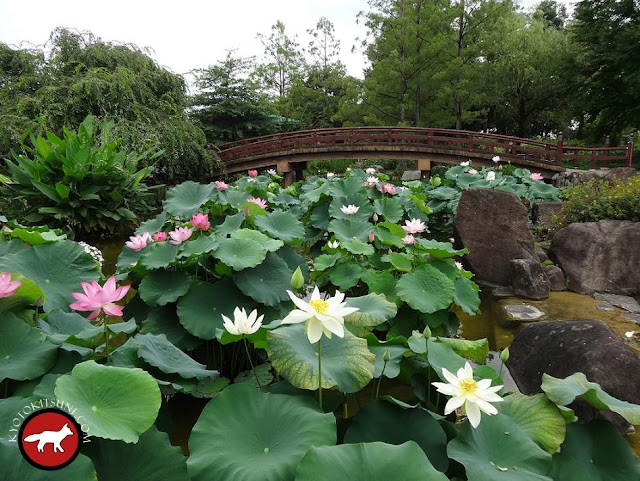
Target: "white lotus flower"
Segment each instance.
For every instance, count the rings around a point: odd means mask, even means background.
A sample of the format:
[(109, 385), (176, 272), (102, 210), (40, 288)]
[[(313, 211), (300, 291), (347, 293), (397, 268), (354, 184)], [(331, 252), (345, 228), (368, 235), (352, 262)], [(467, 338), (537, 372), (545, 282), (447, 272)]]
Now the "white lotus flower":
[(455, 261), (455, 263), (456, 267), (460, 270), (463, 270), (463, 264), (461, 262), (457, 261)]
[(245, 309), (236, 307), (234, 310), (234, 321), (233, 321), (224, 315), (222, 315), (224, 327), (230, 334), (237, 335), (247, 335), (255, 333), (261, 326), (264, 315), (257, 317), (257, 310), (254, 310), (247, 316)]
[(625, 331), (625, 336), (628, 338), (633, 338), (636, 332), (637, 331), (627, 331), (626, 333)]
[(368, 185), (375, 184), (379, 183), (379, 179), (377, 177), (371, 176), (367, 178)]
[(327, 244), (327, 246), (331, 249), (337, 249), (339, 246), (340, 245), (338, 241), (337, 240), (335, 241), (329, 241)]
[(276, 169), (268, 169), (267, 172), (270, 175), (277, 175), (277, 173)]
[(491, 415), (495, 414), (499, 411), (490, 403), (500, 402), (504, 400), (497, 393), (503, 386), (495, 386), (491, 387), (491, 379), (483, 379), (477, 382), (473, 378), (473, 371), (471, 366), (467, 361), (464, 367), (459, 369), (455, 376), (445, 368), (441, 369), (443, 374), (448, 383), (432, 382), (439, 392), (452, 397), (447, 403), (444, 411), (445, 415), (451, 413), (456, 409), (462, 407), (468, 418), (471, 424), (474, 428), (479, 425), (481, 418), (481, 412)]
[(335, 173), (331, 172), (327, 172), (326, 177), (329, 178), (333, 178), (335, 175)]
[(492, 159), (493, 162), (496, 163), (500, 162), (500, 160), (501, 160), (499, 156), (494, 156)]
[(487, 173), (486, 180), (489, 181), (494, 181), (496, 176), (495, 172), (491, 171)]
[(466, 162), (461, 162), (460, 165), (463, 166), (468, 166), (470, 165), (470, 161), (464, 161)]
[(402, 227), (407, 234), (422, 233), (426, 228), (425, 223), (419, 219), (413, 217), (410, 221), (408, 220), (405, 221), (405, 225)]
[(287, 290), (287, 293), (298, 309), (295, 309), (282, 320), (282, 324), (290, 324), (306, 322), (305, 330), (310, 342), (314, 344), (320, 340), (323, 334), (330, 338), (332, 333), (340, 337), (344, 337), (344, 316), (360, 310), (358, 308), (348, 307), (342, 302), (346, 296), (337, 290), (335, 296), (325, 300), (321, 298), (317, 285), (312, 292), (311, 299), (308, 303), (294, 295), (291, 291)]
[(359, 206), (352, 205), (346, 206), (342, 205), (341, 210), (344, 214), (351, 215), (356, 214), (359, 210)]
[(368, 167), (365, 171), (368, 175), (372, 175), (376, 173), (376, 169), (371, 167), (369, 169)]
[(478, 171), (475, 169), (470, 169), (468, 172), (469, 174), (476, 175), (478, 174)]

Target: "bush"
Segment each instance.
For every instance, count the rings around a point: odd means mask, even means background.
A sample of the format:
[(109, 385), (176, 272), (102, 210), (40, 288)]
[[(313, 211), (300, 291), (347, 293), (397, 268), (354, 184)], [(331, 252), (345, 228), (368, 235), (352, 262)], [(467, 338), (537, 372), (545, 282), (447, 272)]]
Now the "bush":
[(554, 220), (554, 228), (557, 230), (572, 223), (593, 222), (605, 219), (640, 221), (640, 174), (628, 179), (608, 181), (604, 180), (593, 180), (581, 185), (566, 188), (562, 192), (563, 203), (562, 210)]
[(76, 238), (120, 235), (133, 229), (138, 223), (138, 218), (150, 214), (153, 197), (143, 180), (149, 175), (153, 167), (138, 168), (138, 162), (153, 160), (160, 153), (148, 151), (142, 154), (121, 151), (120, 140), (112, 141), (109, 136), (114, 122), (106, 122), (98, 129), (94, 129), (92, 116), (87, 116), (76, 132), (65, 129), (62, 139), (49, 132), (45, 137), (30, 136), (31, 146), (23, 145), (24, 154), (13, 153), (14, 160), (6, 160), (10, 178), (2, 179), (1, 193), (9, 199), (5, 214), (27, 224), (44, 223), (52, 227), (64, 229)]

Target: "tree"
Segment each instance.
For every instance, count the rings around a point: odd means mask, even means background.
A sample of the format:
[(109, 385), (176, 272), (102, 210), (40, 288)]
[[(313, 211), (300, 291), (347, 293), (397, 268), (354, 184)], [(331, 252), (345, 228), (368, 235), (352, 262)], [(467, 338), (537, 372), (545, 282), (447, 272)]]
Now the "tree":
[(560, 4), (554, 0), (542, 0), (535, 8), (532, 19), (543, 21), (547, 26), (558, 29), (563, 29), (568, 19), (568, 15), (566, 5)]

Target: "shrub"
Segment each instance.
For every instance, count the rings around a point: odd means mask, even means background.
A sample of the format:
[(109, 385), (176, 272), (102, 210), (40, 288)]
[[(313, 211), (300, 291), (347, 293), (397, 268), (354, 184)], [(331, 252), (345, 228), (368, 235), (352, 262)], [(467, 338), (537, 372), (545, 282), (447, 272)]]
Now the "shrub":
[(9, 198), (6, 215), (27, 223), (45, 223), (51, 227), (62, 228), (76, 237), (92, 237), (121, 234), (134, 228), (138, 223), (138, 218), (149, 214), (153, 197), (143, 180), (149, 175), (153, 167), (138, 168), (138, 163), (156, 158), (159, 153), (146, 152), (141, 154), (134, 152), (125, 152), (120, 149), (120, 140), (112, 141), (109, 136), (114, 122), (106, 122), (98, 129), (94, 129), (92, 116), (87, 116), (76, 132), (65, 129), (62, 139), (49, 132), (43, 137), (30, 136), (31, 146), (23, 145), (23, 154), (13, 153), (13, 160), (7, 160), (9, 179), (3, 179), (0, 192)]

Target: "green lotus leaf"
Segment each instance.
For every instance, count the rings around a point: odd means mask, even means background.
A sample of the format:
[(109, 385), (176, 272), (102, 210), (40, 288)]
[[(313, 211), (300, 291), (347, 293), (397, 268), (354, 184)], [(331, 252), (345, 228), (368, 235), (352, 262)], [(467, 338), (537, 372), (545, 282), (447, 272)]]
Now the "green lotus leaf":
[(281, 248), (284, 244), (284, 242), (280, 240), (273, 239), (266, 235), (256, 230), (248, 229), (240, 229), (231, 233), (231, 239), (247, 239), (252, 240), (263, 246), (266, 250), (270, 252), (274, 252)]
[(224, 238), (220, 240), (220, 247), (212, 254), (225, 264), (231, 267), (237, 272), (249, 267), (254, 267), (264, 261), (267, 251), (264, 246), (253, 240), (247, 239), (240, 239)]
[(10, 232), (11, 237), (17, 238), (27, 243), (31, 246), (55, 242), (66, 239), (66, 235), (59, 235), (54, 231), (46, 230), (48, 231), (41, 231), (22, 228), (15, 228)]
[[(392, 338), (387, 341), (380, 341), (372, 334), (368, 334), (364, 337), (367, 339), (369, 350), (376, 355), (374, 363), (374, 377), (379, 378), (384, 374), (385, 377), (392, 379), (397, 377), (400, 373), (400, 363), (405, 354), (408, 350), (406, 346), (406, 338), (399, 336)], [(389, 356), (389, 361), (385, 363), (384, 358), (387, 353)]]
[(207, 404), (194, 427), (189, 440), (190, 456), (187, 462), (189, 474), (192, 481), (208, 481), (213, 479), (243, 481), (293, 481), (296, 467), (306, 451), (312, 446), (333, 445), (336, 441), (336, 426), (333, 414), (320, 413), (314, 404), (303, 397), (278, 394), (264, 393), (247, 384), (235, 384), (227, 388)]
[[(329, 215), (333, 218), (360, 221), (368, 221), (374, 211), (366, 195), (360, 193), (356, 193), (345, 197), (337, 197), (332, 200), (329, 207)], [(349, 205), (354, 205), (359, 208), (357, 213), (353, 214), (346, 214), (342, 212), (341, 207)]]
[(216, 249), (219, 244), (216, 235), (200, 235), (196, 240), (189, 240), (182, 244), (182, 249), (179, 255), (184, 258), (192, 256), (199, 256), (203, 254), (208, 253)]
[(44, 309), (47, 312), (57, 308), (69, 311), (69, 305), (75, 300), (71, 297), (70, 292), (82, 292), (80, 281), (89, 282), (99, 277), (98, 265), (84, 250), (78, 243), (65, 240), (53, 243), (39, 245), (10, 254), (0, 256), (0, 272), (8, 271), (19, 273), (36, 283), (45, 294)]
[[(404, 248), (405, 246), (401, 239), (407, 234), (396, 224), (385, 223), (381, 223), (376, 225), (374, 230), (376, 238), (383, 243), (388, 245), (392, 245), (399, 248)], [(399, 228), (401, 232), (399, 234), (395, 228), (395, 226)], [(394, 231), (390, 230), (390, 226), (393, 226), (393, 230)]]
[(197, 213), (201, 205), (210, 200), (216, 190), (214, 184), (201, 184), (191, 181), (186, 181), (179, 185), (171, 188), (167, 191), (165, 199), (163, 203), (164, 210), (173, 216), (187, 221), (193, 214)]
[(186, 464), (186, 459), (179, 447), (171, 446), (168, 434), (159, 431), (154, 425), (146, 431), (142, 434), (136, 444), (127, 444), (120, 441), (115, 441), (100, 439), (94, 439), (83, 448), (83, 452), (89, 456), (93, 462), (100, 481), (120, 481), (125, 480), (148, 481), (189, 481)]
[(535, 444), (513, 419), (499, 413), (492, 416), (482, 414), (481, 423), (474, 429), (469, 422), (464, 422), (459, 436), (452, 440), (447, 447), (448, 456), (462, 464), (466, 470), (467, 477), (475, 481), (494, 481), (498, 480), (513, 481), (553, 481), (547, 475), (551, 466), (551, 455)]
[[(325, 389), (337, 386), (339, 390), (346, 393), (360, 391), (373, 377), (375, 355), (368, 350), (366, 340), (357, 337), (345, 330), (343, 339), (334, 335), (331, 339), (325, 338), (321, 339), (322, 359), (322, 385)], [(302, 323), (278, 328), (267, 333), (267, 352), (275, 370), (293, 385), (302, 389), (317, 390), (319, 377), (317, 350), (319, 345), (310, 343), (305, 333), (305, 327)]]
[(215, 338), (217, 329), (223, 329), (223, 320), (221, 316), (223, 314), (232, 319), (235, 307), (248, 309), (254, 304), (251, 300), (245, 297), (229, 279), (224, 279), (213, 284), (201, 282), (192, 284), (187, 294), (178, 300), (177, 312), (180, 323), (189, 333), (201, 339), (211, 340)]
[(400, 298), (406, 302), (409, 306), (426, 314), (433, 313), (441, 309), (448, 308), (454, 298), (455, 292), (454, 283), (444, 274), (439, 270), (431, 265), (427, 264), (418, 268), (413, 272), (405, 274), (397, 281), (397, 291)]
[(87, 360), (75, 366), (70, 375), (61, 376), (56, 383), (55, 394), (60, 401), (66, 402), (78, 409), (76, 419), (83, 417), (83, 424), (87, 424), (89, 433), (93, 436), (133, 443), (137, 442), (139, 435), (149, 429), (156, 419), (161, 402), (160, 390), (154, 378), (142, 369), (105, 366)]
[(355, 416), (345, 434), (344, 442), (351, 444), (363, 442), (365, 443), (378, 441), (394, 445), (400, 445), (409, 441), (415, 441), (428, 457), (430, 462), (438, 471), (445, 472), (449, 464), (446, 450), (447, 438), (445, 433), (440, 425), (429, 412), (421, 408), (404, 407), (379, 399), (364, 406)]
[(436, 470), (422, 450), (415, 442), (410, 441), (398, 446), (378, 442), (340, 445), (331, 447), (313, 447), (305, 454), (296, 471), (295, 481), (324, 481), (328, 479), (358, 481), (387, 481), (391, 480), (414, 481), (447, 481), (448, 479), (444, 474)]
[(47, 340), (45, 335), (38, 329), (31, 327), (11, 313), (0, 313), (0, 382), (6, 379), (21, 380), (28, 380), (37, 378), (47, 372), (55, 363), (58, 347)]
[(329, 188), (328, 191), (332, 197), (347, 197), (358, 194), (360, 192), (364, 191), (364, 173), (361, 171), (359, 176), (355, 171), (350, 176), (328, 183)]
[(362, 280), (366, 283), (369, 288), (370, 292), (382, 294), (390, 301), (395, 302), (398, 298), (396, 290), (396, 280), (392, 273), (385, 271), (368, 270), (366, 274), (362, 276)]
[(2, 478), (8, 481), (67, 481), (71, 480), (76, 481), (94, 481), (97, 479), (95, 470), (93, 464), (89, 458), (81, 454), (69, 465), (62, 469), (54, 471), (49, 471), (40, 469), (33, 466), (26, 461), (20, 452), (17, 442), (11, 442), (0, 439), (0, 466), (2, 466)]
[(216, 235), (219, 237), (225, 237), (239, 229), (245, 219), (245, 216), (243, 212), (239, 212), (239, 213), (225, 217), (225, 219), (223, 223), (215, 228)]
[(255, 222), (257, 228), (267, 233), (271, 236), (282, 240), (286, 242), (302, 239), (306, 236), (303, 224), (292, 214), (288, 212), (275, 211), (266, 215), (256, 217)]
[[(197, 398), (212, 398), (216, 396), (230, 384), (230, 381), (226, 378), (221, 377), (213, 378), (205, 378), (201, 380), (193, 379), (185, 379), (178, 377), (175, 378), (172, 378), (168, 381), (157, 381), (160, 383), (164, 383), (176, 392), (181, 392)], [(162, 390), (165, 391), (166, 387)]]
[(352, 239), (342, 242), (341, 246), (351, 253), (358, 255), (363, 255), (368, 256), (373, 255), (375, 251), (372, 245), (363, 242), (357, 239)]
[(299, 254), (293, 247), (289, 246), (284, 246), (275, 253), (284, 260), (287, 264), (289, 268), (292, 272), (296, 270), (299, 267), (301, 271), (306, 282), (308, 282), (310, 278), (310, 272), (309, 267), (307, 263), (307, 259)]
[[(146, 248), (139, 251), (134, 251), (126, 247), (122, 249), (122, 250), (118, 256), (116, 265), (116, 269), (118, 273), (122, 273), (127, 271), (133, 268), (137, 265), (142, 256), (147, 250)], [(119, 275), (117, 273), (116, 278), (119, 279)], [(126, 274), (122, 277), (126, 279)]]
[(326, 231), (331, 218), (329, 214), (329, 204), (323, 203), (312, 208), (310, 212), (310, 217), (309, 221), (310, 225), (318, 229)]
[(11, 281), (19, 281), (21, 284), (13, 295), (8, 297), (0, 298), (0, 312), (4, 312), (12, 310), (17, 311), (34, 304), (38, 301), (43, 302), (45, 298), (45, 294), (37, 284), (31, 280), (18, 273), (11, 273)]
[(403, 253), (392, 252), (382, 258), (382, 259), (391, 263), (395, 269), (406, 272), (410, 272), (413, 268), (412, 260), (413, 256)]
[(224, 191), (219, 193), (219, 200), (220, 204), (225, 205), (230, 205), (236, 208), (240, 208), (241, 205), (245, 204), (252, 195), (250, 194), (242, 188), (238, 190), (230, 190)]
[(183, 271), (178, 272), (163, 270), (155, 270), (144, 277), (140, 284), (138, 291), (140, 296), (144, 302), (150, 306), (155, 307), (163, 306), (168, 303), (177, 301), (182, 296), (188, 292), (190, 285), (190, 278), (189, 274)]
[(140, 235), (144, 234), (146, 232), (152, 234), (163, 230), (165, 222), (170, 218), (168, 212), (163, 210), (155, 217), (146, 221), (142, 222), (139, 227), (135, 230), (135, 234)]
[(440, 258), (444, 259), (463, 255), (469, 252), (465, 249), (459, 250), (454, 249), (452, 245), (448, 242), (440, 242), (433, 240), (420, 238), (418, 241), (419, 245), (426, 250), (429, 255), (434, 258)]
[(338, 265), (332, 270), (330, 276), (331, 282), (342, 290), (345, 291), (358, 284), (361, 277), (366, 273), (366, 269), (358, 263), (346, 262)]
[[(14, 442), (17, 437), (20, 424), (13, 426), (13, 421), (17, 413), (21, 411), (25, 406), (29, 406), (31, 401), (35, 401), (35, 397), (23, 397), (14, 395), (14, 396), (0, 400), (0, 440), (11, 439), (17, 449), (17, 443)], [(16, 423), (22, 423), (21, 418)]]
[(373, 232), (374, 228), (373, 224), (368, 222), (344, 219), (334, 219), (329, 224), (328, 231), (335, 233), (336, 238), (341, 242), (347, 241), (355, 238), (363, 242), (367, 242), (370, 231)]
[(177, 374), (186, 379), (191, 378), (203, 379), (207, 377), (212, 378), (218, 377), (218, 371), (208, 371), (205, 365), (196, 362), (189, 356), (168, 341), (165, 335), (141, 334), (137, 334), (134, 338), (136, 343), (138, 356), (145, 361), (165, 373), (173, 374)]
[(323, 254), (319, 256), (314, 259), (314, 266), (315, 270), (320, 272), (332, 267), (341, 256), (340, 252), (333, 254)]
[(267, 306), (274, 306), (289, 299), (286, 291), (291, 289), (291, 279), (293, 272), (289, 268), (286, 262), (277, 255), (270, 252), (262, 263), (254, 268), (244, 270), (235, 274), (233, 278), (235, 283), (242, 292), (256, 301)]
[[(556, 452), (565, 439), (566, 424), (562, 414), (556, 405), (551, 402), (544, 394), (537, 394), (533, 396), (526, 396), (518, 393), (514, 393), (504, 398), (504, 402), (495, 405), (500, 413), (510, 417), (528, 434), (531, 439), (544, 449), (551, 454)], [(566, 478), (553, 478), (557, 480)]]
[(429, 198), (434, 198), (440, 200), (450, 200), (455, 198), (455, 197), (460, 195), (460, 191), (456, 189), (449, 187), (439, 187), (428, 192)]
[(267, 386), (273, 381), (274, 377), (271, 371), (271, 365), (268, 363), (255, 366), (255, 370), (250, 369), (239, 374), (234, 378), (234, 384), (242, 383), (246, 383), (257, 389), (259, 386), (256, 380), (256, 376), (257, 376), (261, 386)]
[(471, 360), (479, 364), (483, 364), (488, 356), (489, 350), (489, 344), (487, 339), (471, 340), (439, 337), (437, 340), (451, 347), (458, 355)]
[(197, 338), (191, 335), (180, 323), (176, 312), (175, 307), (170, 308), (168, 306), (164, 308), (153, 309), (145, 318), (142, 322), (141, 334), (164, 334), (170, 342), (179, 348), (186, 351), (191, 350), (198, 346), (201, 341)]
[(345, 322), (350, 323), (357, 326), (374, 327), (394, 318), (397, 313), (397, 307), (394, 303), (387, 301), (384, 295), (372, 293), (359, 297), (352, 297), (345, 300), (348, 307), (357, 307), (359, 310), (345, 317)]
[(443, 382), (448, 382), (442, 373), (442, 369), (445, 368), (450, 372), (455, 374), (457, 371), (465, 365), (465, 360), (453, 350), (451, 346), (442, 342), (438, 342), (433, 338), (429, 338), (427, 341), (427, 345), (428, 361)]
[(536, 182), (529, 187), (529, 194), (532, 198), (552, 200), (559, 200), (559, 195), (558, 197), (559, 192), (557, 188), (550, 184), (546, 184), (545, 182)]
[(374, 208), (376, 213), (380, 215), (384, 216), (385, 220), (391, 223), (397, 223), (403, 217), (404, 211), (401, 204), (396, 200), (392, 198), (388, 197), (384, 197), (374, 201)]
[(602, 410), (610, 410), (620, 415), (631, 424), (636, 425), (640, 425), (640, 406), (624, 401), (619, 400), (603, 391), (599, 384), (588, 381), (585, 375), (581, 372), (577, 372), (563, 379), (556, 378), (543, 372), (541, 388), (546, 394), (549, 399), (557, 405), (562, 406), (566, 406), (575, 400), (576, 397), (580, 397), (596, 408)]
[(170, 242), (166, 241), (167, 242), (154, 243), (148, 246), (141, 251), (142, 253), (140, 261), (143, 266), (149, 269), (157, 269), (166, 268), (176, 260), (176, 257), (179, 246), (172, 245)]
[(603, 420), (594, 420), (587, 424), (572, 423), (566, 426), (566, 438), (559, 452), (553, 454), (550, 476), (553, 480), (572, 481), (610, 481), (635, 480), (640, 479), (640, 469), (627, 441), (622, 437), (611, 423)]
[(457, 277), (454, 282), (455, 289), (454, 302), (461, 307), (466, 314), (475, 315), (479, 310), (481, 301), (478, 293), (479, 289), (476, 283), (464, 277)]

